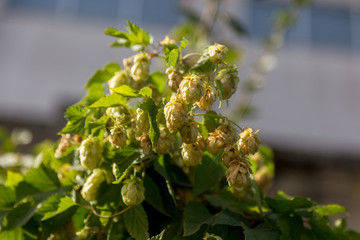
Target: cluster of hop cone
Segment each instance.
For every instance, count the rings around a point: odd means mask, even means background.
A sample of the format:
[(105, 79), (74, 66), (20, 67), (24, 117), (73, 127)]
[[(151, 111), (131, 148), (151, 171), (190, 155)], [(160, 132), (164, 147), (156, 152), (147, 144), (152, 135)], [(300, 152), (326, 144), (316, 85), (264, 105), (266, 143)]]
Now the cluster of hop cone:
[[(63, 135), (54, 156), (61, 157), (69, 146), (81, 141), (78, 148), (82, 167), (92, 172), (83, 185), (81, 194), (85, 200), (96, 201), (100, 184), (105, 181), (111, 182), (107, 172), (99, 168), (102, 161), (102, 146), (104, 141), (109, 141), (113, 148), (122, 148), (135, 142), (139, 147), (139, 151), (144, 155), (155, 153), (159, 155), (169, 154), (174, 155), (174, 145), (181, 137), (181, 144), (177, 144), (181, 149), (182, 162), (180, 165), (185, 168), (194, 167), (200, 163), (205, 150), (213, 154), (217, 154), (222, 150), (222, 163), (227, 167), (226, 176), (229, 185), (240, 192), (246, 193), (250, 183), (251, 165), (245, 156), (258, 152), (260, 141), (256, 132), (249, 128), (240, 128), (240, 133), (238, 138), (235, 130), (236, 124), (223, 117), (220, 124), (213, 132), (209, 132), (205, 138), (199, 130), (200, 123), (193, 118), (197, 115), (205, 117), (206, 113), (193, 113), (200, 110), (205, 111), (210, 110), (216, 100), (227, 100), (235, 93), (239, 80), (236, 66), (228, 64), (224, 60), (228, 50), (224, 45), (215, 44), (206, 48), (204, 55), (217, 67), (211, 73), (197, 74), (185, 70), (184, 65), (191, 66), (196, 64), (200, 56), (190, 54), (180, 59), (179, 63), (166, 69), (164, 73), (167, 77), (168, 87), (172, 92), (170, 99), (157, 114), (157, 122), (160, 134), (157, 142), (154, 147), (149, 136), (150, 124), (149, 114), (144, 109), (129, 106), (111, 107), (106, 110), (105, 115), (109, 117), (109, 123), (106, 128), (105, 135), (101, 143), (97, 136), (76, 136), (72, 137), (68, 134)], [(108, 82), (110, 94), (116, 94), (111, 90), (123, 85), (127, 85), (136, 90), (146, 87), (153, 88), (152, 84), (147, 82), (149, 75), (151, 61), (154, 57), (161, 56), (158, 52), (142, 52), (123, 60), (124, 69), (117, 72)], [(144, 189), (141, 178), (132, 174), (124, 181), (121, 192), (124, 203), (128, 206), (140, 204), (144, 199)], [(153, 99), (157, 104), (165, 97), (154, 90), (151, 95)], [(175, 42), (167, 37), (160, 44), (165, 47)], [(209, 115), (207, 117), (219, 118), (220, 115), (213, 116)]]

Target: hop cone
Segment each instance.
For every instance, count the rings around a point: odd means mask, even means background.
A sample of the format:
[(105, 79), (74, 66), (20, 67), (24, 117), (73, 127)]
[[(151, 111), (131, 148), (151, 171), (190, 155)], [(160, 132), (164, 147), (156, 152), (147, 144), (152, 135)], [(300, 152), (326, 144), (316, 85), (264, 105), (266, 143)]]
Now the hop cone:
[(86, 169), (92, 170), (93, 169), (97, 166), (101, 158), (101, 155), (102, 149), (98, 139), (95, 137), (90, 136), (86, 139), (82, 141), (79, 152), (80, 154), (80, 161), (82, 166)]

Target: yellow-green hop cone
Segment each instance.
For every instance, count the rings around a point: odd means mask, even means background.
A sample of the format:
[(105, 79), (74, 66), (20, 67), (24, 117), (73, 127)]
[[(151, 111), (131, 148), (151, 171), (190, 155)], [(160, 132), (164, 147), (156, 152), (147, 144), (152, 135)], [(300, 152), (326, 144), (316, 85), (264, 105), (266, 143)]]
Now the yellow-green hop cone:
[(205, 89), (205, 93), (200, 99), (197, 103), (196, 103), (199, 108), (200, 109), (206, 111), (210, 110), (212, 106), (216, 99), (215, 92), (210, 87)]
[(140, 143), (140, 145), (142, 149), (144, 154), (149, 154), (152, 147), (151, 139), (150, 138), (148, 134), (143, 134), (145, 135), (140, 136), (138, 139)]
[(181, 82), (179, 86), (179, 93), (182, 99), (188, 103), (192, 104), (200, 100), (200, 99), (204, 94), (204, 86), (203, 81), (200, 77), (195, 75), (191, 75), (184, 78)]
[(114, 148), (123, 148), (126, 146), (127, 138), (127, 132), (125, 128), (123, 126), (119, 125), (115, 125), (110, 131), (109, 141)]
[(215, 80), (217, 80), (221, 81), (222, 85), (223, 92), (222, 96), (222, 100), (224, 100), (228, 99), (236, 92), (237, 86), (239, 81), (238, 72), (235, 66), (233, 66), (228, 68), (220, 70), (220, 71), (216, 77)]
[(192, 118), (188, 118), (185, 122), (180, 130), (181, 137), (183, 142), (187, 144), (193, 143), (197, 140), (198, 132), (198, 128), (197, 124)]
[(206, 147), (207, 151), (213, 154), (215, 154), (225, 147), (225, 135), (221, 130), (217, 129), (214, 132), (210, 133), (206, 139)]
[(231, 162), (236, 161), (238, 161), (240, 157), (239, 156), (239, 152), (236, 147), (226, 147), (222, 155), (222, 160), (223, 164), (227, 167), (229, 167)]
[(121, 193), (123, 201), (127, 206), (132, 206), (137, 205), (144, 201), (145, 197), (145, 189), (142, 182), (139, 178), (133, 177), (131, 178), (126, 180), (121, 190)]
[(164, 113), (166, 121), (166, 125), (170, 132), (173, 132), (181, 128), (188, 116), (187, 113), (187, 105), (179, 98), (175, 95), (173, 95), (170, 100), (165, 106), (164, 109)]
[(102, 182), (106, 180), (105, 174), (103, 170), (99, 169), (94, 169), (92, 174), (88, 177), (84, 185), (83, 186), (81, 193), (84, 199), (88, 201), (93, 201), (97, 200), (98, 192), (98, 190)]
[(136, 119), (136, 127), (139, 133), (142, 133), (138, 135), (141, 135), (143, 133), (148, 133), (150, 128), (150, 124), (149, 119), (147, 112), (143, 111), (143, 110), (139, 108), (135, 111), (137, 112)]
[(165, 73), (166, 73), (168, 80), (168, 84), (170, 88), (173, 92), (177, 92), (178, 89), (181, 82), (183, 78), (183, 76), (177, 71), (175, 67), (171, 66), (172, 67), (167, 68)]
[(145, 80), (148, 77), (149, 73), (150, 61), (146, 53), (142, 53), (135, 55), (133, 58), (134, 63), (133, 64), (131, 67), (131, 75), (132, 79), (136, 82), (140, 82)]
[(270, 187), (271, 183), (272, 185), (272, 181), (273, 177), (270, 174), (268, 168), (265, 166), (263, 166), (254, 173), (254, 179), (259, 186), (263, 191)]
[(199, 136), (196, 142), (189, 144), (183, 143), (181, 148), (182, 148), (181, 154), (184, 162), (185, 166), (194, 166), (198, 165), (201, 161), (203, 155), (204, 149), (204, 141), (202, 137), (200, 136)]
[(79, 153), (80, 161), (82, 166), (86, 169), (92, 170), (92, 169), (96, 168), (101, 158), (102, 149), (99, 140), (95, 137), (89, 136), (87, 139), (83, 140), (80, 146)]
[(168, 153), (169, 151), (173, 149), (174, 137), (170, 136), (168, 131), (165, 126), (160, 126), (160, 136), (156, 145), (153, 150), (158, 154), (161, 155)]
[(216, 43), (215, 44), (208, 47), (208, 52), (210, 61), (216, 64), (222, 63), (225, 57), (227, 52), (228, 52), (228, 48), (226, 46)]
[(128, 84), (130, 81), (130, 79), (127, 72), (125, 70), (121, 70), (117, 72), (116, 72), (112, 78), (108, 81), (108, 85), (110, 90), (110, 95), (112, 92), (112, 90), (110, 89), (120, 87), (121, 85)]
[(245, 186), (250, 182), (251, 164), (245, 159), (240, 158), (238, 161), (232, 161), (229, 166), (228, 170), (226, 172), (226, 176), (229, 186), (233, 187), (238, 188)]
[(261, 143), (261, 142), (257, 135), (258, 131), (258, 130), (254, 132), (253, 131), (251, 128), (248, 128), (239, 134), (240, 138), (237, 143), (238, 149), (241, 153), (246, 154), (253, 154), (257, 152)]
[(220, 125), (217, 129), (223, 132), (224, 139), (225, 145), (229, 145), (227, 146), (233, 145), (233, 142), (234, 144), (236, 140), (235, 136), (235, 132), (233, 128), (230, 125), (226, 124), (222, 124), (224, 125)]

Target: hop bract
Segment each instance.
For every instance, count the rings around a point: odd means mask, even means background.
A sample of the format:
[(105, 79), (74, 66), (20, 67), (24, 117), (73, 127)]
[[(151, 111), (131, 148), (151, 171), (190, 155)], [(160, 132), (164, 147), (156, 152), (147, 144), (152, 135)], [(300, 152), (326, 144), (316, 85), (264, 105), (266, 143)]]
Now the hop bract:
[(192, 104), (200, 100), (204, 93), (204, 88), (202, 80), (200, 77), (195, 75), (191, 75), (184, 78), (181, 82), (179, 87), (180, 93), (181, 98), (188, 103)]
[(111, 88), (115, 88), (125, 84), (129, 83), (129, 77), (126, 71), (122, 70), (121, 70), (117, 72), (116, 72), (112, 78), (108, 81), (108, 85), (110, 89), (110, 95), (112, 92)]
[(169, 135), (169, 131), (167, 130), (165, 126), (161, 126), (160, 129), (160, 136), (156, 145), (153, 150), (157, 153), (161, 155), (168, 153), (173, 147), (174, 137)]
[(180, 130), (181, 137), (183, 142), (188, 144), (193, 143), (197, 140), (198, 132), (198, 128), (197, 124), (192, 118), (188, 118), (185, 122)]
[(208, 52), (210, 61), (217, 64), (222, 63), (225, 57), (228, 50), (228, 48), (223, 45), (216, 43), (215, 44), (208, 47)]
[(181, 128), (185, 121), (187, 117), (187, 105), (179, 98), (175, 95), (173, 95), (168, 103), (165, 105), (164, 110), (165, 117), (166, 121), (166, 125), (170, 132), (173, 132)]
[(196, 139), (198, 140), (194, 143), (189, 144), (183, 143), (182, 145), (182, 149), (181, 154), (185, 165), (188, 166), (195, 166), (199, 164), (203, 155), (204, 149), (204, 141), (202, 137), (200, 136)]
[(147, 113), (141, 109), (139, 108), (135, 111), (137, 112), (136, 119), (136, 126), (139, 133), (148, 133), (150, 128), (149, 118)]
[(175, 67), (172, 66), (168, 68), (167, 67), (166, 72), (165, 72), (168, 78), (168, 84), (170, 88), (173, 92), (177, 92), (178, 89), (181, 82), (183, 78), (183, 76), (177, 71)]
[(132, 206), (140, 204), (145, 198), (145, 189), (143, 186), (142, 182), (139, 178), (133, 177), (131, 178), (126, 180), (121, 190), (121, 193), (123, 201), (127, 206)]
[(126, 128), (120, 125), (115, 125), (110, 131), (110, 133), (109, 140), (112, 146), (116, 148), (124, 148), (126, 145), (127, 137), (127, 133)]
[(253, 154), (257, 152), (261, 143), (261, 142), (257, 135), (258, 129), (255, 133), (251, 128), (248, 128), (243, 131), (243, 132), (239, 134), (240, 138), (237, 143), (238, 149), (238, 150), (244, 154)]
[(81, 193), (84, 199), (88, 201), (95, 201), (97, 198), (98, 194), (98, 190), (102, 182), (106, 179), (104, 171), (100, 169), (94, 169), (92, 174), (88, 177), (84, 185), (83, 186)]
[(146, 53), (141, 53), (134, 56), (134, 62), (131, 68), (131, 76), (134, 81), (139, 82), (143, 81), (148, 77), (149, 73), (150, 61)]
[(251, 171), (251, 164), (245, 159), (241, 158), (239, 161), (235, 161), (231, 162), (229, 167), (227, 171), (226, 172), (226, 176), (229, 186), (233, 187), (238, 188), (245, 186), (249, 183), (250, 179), (249, 179)]
[(225, 135), (221, 130), (217, 129), (212, 133), (209, 133), (209, 135), (206, 140), (206, 148), (210, 153), (215, 154), (221, 150), (225, 145)]
[(236, 147), (226, 147), (222, 155), (222, 160), (223, 164), (228, 168), (233, 161), (238, 161), (240, 157), (239, 158), (239, 153)]
[(98, 164), (101, 158), (102, 149), (99, 140), (95, 137), (89, 136), (88, 138), (82, 141), (79, 152), (80, 154), (80, 161), (82, 166), (86, 169), (92, 170), (97, 167)]
[(215, 80), (217, 80), (221, 81), (223, 91), (222, 98), (224, 100), (228, 99), (236, 92), (237, 86), (239, 81), (238, 72), (235, 66), (233, 66), (228, 68), (220, 70), (220, 71), (216, 77)]
[(200, 99), (198, 103), (197, 101), (197, 107), (198, 105), (199, 109), (206, 111), (210, 110), (210, 109), (215, 101), (216, 99), (215, 93), (214, 93), (213, 89), (209, 87), (205, 89), (205, 93)]
[(226, 124), (221, 124), (217, 129), (223, 132), (224, 140), (225, 145), (233, 145), (231, 144), (235, 143), (235, 135), (234, 130), (230, 125)]

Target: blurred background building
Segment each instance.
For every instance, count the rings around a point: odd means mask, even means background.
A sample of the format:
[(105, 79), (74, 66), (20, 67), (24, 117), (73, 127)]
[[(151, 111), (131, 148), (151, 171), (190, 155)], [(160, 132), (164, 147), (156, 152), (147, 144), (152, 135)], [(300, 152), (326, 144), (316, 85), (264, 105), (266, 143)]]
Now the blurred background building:
[[(289, 31), (284, 45), (277, 54), (277, 67), (266, 76), (266, 86), (255, 94), (252, 103), (256, 107), (254, 117), (243, 121), (241, 125), (260, 129), (262, 141), (274, 149), (277, 168), (277, 174), (271, 194), (280, 189), (290, 194), (307, 196), (322, 203), (339, 203), (348, 208), (352, 214), (348, 217), (349, 226), (356, 229), (360, 224), (360, 176), (358, 172), (360, 168), (360, 72), (360, 0), (319, 0), (310, 7), (302, 9), (296, 26)], [(0, 0), (0, 124), (10, 130), (16, 127), (26, 127), (33, 131), (34, 143), (47, 138), (57, 140), (56, 133), (64, 126), (63, 112), (66, 107), (75, 103), (86, 93), (81, 90), (94, 71), (110, 61), (118, 61), (131, 54), (128, 50), (107, 48), (112, 39), (102, 33), (106, 27), (123, 28), (126, 18), (152, 33), (156, 40), (161, 40), (174, 26), (186, 17), (178, 10), (181, 4), (200, 12), (205, 1), (125, 0)], [(270, 33), (272, 16), (277, 9), (287, 7), (289, 1), (251, 1), (223, 0), (219, 6), (246, 25), (248, 35), (242, 38), (230, 33), (226, 36), (246, 50), (246, 56), (240, 68), (240, 80), (245, 78), (252, 64), (261, 52), (262, 39)], [(236, 98), (225, 113), (229, 115), (236, 109)], [(214, 26), (221, 31), (221, 26)]]

